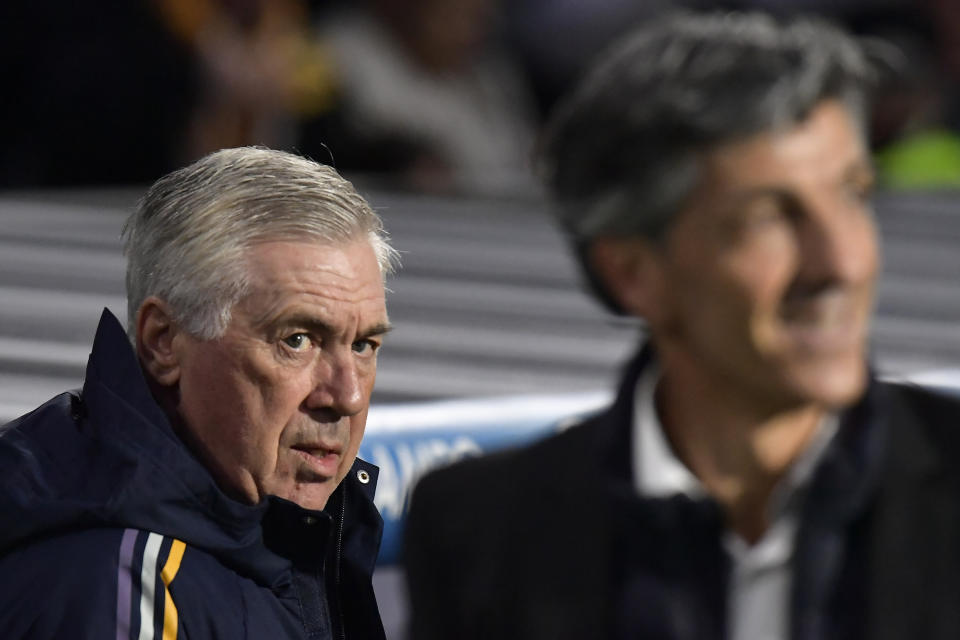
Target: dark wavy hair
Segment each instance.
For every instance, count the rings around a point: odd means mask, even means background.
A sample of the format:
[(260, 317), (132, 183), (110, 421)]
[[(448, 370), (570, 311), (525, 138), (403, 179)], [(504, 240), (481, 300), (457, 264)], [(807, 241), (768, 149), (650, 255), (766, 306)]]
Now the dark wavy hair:
[(761, 13), (681, 13), (643, 25), (610, 48), (576, 88), (553, 112), (539, 146), (538, 167), (553, 197), (553, 211), (577, 251), (587, 276), (602, 299), (610, 304), (583, 259), (590, 240), (602, 236), (642, 235), (658, 241), (698, 181), (697, 156), (722, 144), (760, 133), (789, 127), (801, 121), (824, 99), (843, 100), (863, 128), (873, 73), (863, 47), (837, 27), (819, 19), (796, 17), (782, 21)]

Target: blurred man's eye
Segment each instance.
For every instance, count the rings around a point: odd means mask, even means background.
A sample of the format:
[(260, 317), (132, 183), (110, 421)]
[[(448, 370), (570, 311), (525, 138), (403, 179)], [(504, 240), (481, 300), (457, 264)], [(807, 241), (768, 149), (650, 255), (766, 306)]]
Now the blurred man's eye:
[(869, 204), (873, 194), (873, 182), (869, 179), (860, 179), (862, 180), (849, 181), (843, 184), (842, 188), (845, 195), (858, 204)]
[(745, 210), (742, 217), (742, 223), (749, 229), (754, 229), (759, 230), (777, 224), (789, 221), (791, 217), (790, 212), (784, 203), (771, 199), (766, 199), (751, 204)]

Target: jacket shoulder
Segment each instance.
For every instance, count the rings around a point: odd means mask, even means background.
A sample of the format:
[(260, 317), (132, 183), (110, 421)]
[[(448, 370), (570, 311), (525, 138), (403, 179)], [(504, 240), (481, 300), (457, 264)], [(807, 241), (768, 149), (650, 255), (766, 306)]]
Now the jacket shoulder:
[(955, 418), (960, 410), (960, 395), (952, 394), (945, 390), (923, 386), (911, 383), (886, 383), (884, 386), (888, 394), (896, 400), (893, 401), (906, 404), (930, 417)]
[(456, 463), (426, 475), (414, 489), (404, 535), (404, 562), (411, 605), (411, 632), (421, 639), (544, 637), (527, 635), (525, 630), (544, 629), (544, 624), (556, 622), (555, 607), (566, 607), (570, 574), (557, 578), (557, 572), (583, 575), (571, 565), (556, 562), (584, 544), (582, 524), (593, 516), (597, 501), (590, 502), (590, 484), (597, 475), (594, 449), (602, 436), (596, 419), (591, 419), (533, 444)]
[(480, 537), (486, 538), (491, 549), (521, 532), (531, 535), (545, 523), (581, 503), (585, 483), (597, 475), (593, 467), (598, 462), (587, 451), (596, 446), (594, 420), (587, 420), (560, 433), (521, 447), (463, 460), (427, 474), (414, 486), (405, 527), (406, 551), (419, 542), (429, 541), (429, 546), (456, 548)]
[(478, 493), (499, 501), (515, 493), (518, 481), (526, 487), (555, 484), (558, 474), (565, 475), (577, 458), (587, 458), (585, 454), (596, 447), (596, 418), (591, 418), (574, 425), (556, 434), (526, 445), (466, 459), (430, 472), (419, 481), (415, 489), (415, 495), (429, 497), (435, 494), (448, 495), (471, 495)]
[[(38, 640), (61, 638), (142, 638), (145, 628), (149, 637), (177, 637), (177, 632), (189, 636), (190, 629), (201, 630), (201, 637), (238, 639), (246, 637), (250, 619), (247, 609), (251, 606), (262, 614), (265, 608), (275, 608), (275, 600), (251, 580), (240, 576), (210, 555), (192, 548), (175, 538), (137, 529), (101, 528), (60, 533), (19, 546), (0, 558), (0, 571), (6, 578), (0, 586), (0, 627), (11, 637)], [(265, 616), (286, 625), (285, 616)], [(212, 606), (211, 593), (216, 593), (216, 606)]]
[(0, 628), (4, 629), (5, 636), (35, 640), (64, 637), (85, 638), (117, 637), (118, 577), (119, 560), (124, 534), (122, 529), (98, 529), (49, 536), (14, 548), (0, 558), (0, 574), (5, 578), (0, 584)]
[(953, 452), (960, 449), (960, 397), (938, 390), (911, 384), (892, 383), (885, 385), (888, 410), (892, 413), (895, 426), (913, 430), (919, 429), (931, 439), (931, 443), (938, 447), (947, 447)]
[(26, 432), (40, 428), (45, 425), (59, 425), (72, 424), (78, 418), (81, 405), (79, 391), (74, 390), (58, 394), (35, 409), (7, 423), (0, 426), (0, 442), (5, 438), (17, 433)]

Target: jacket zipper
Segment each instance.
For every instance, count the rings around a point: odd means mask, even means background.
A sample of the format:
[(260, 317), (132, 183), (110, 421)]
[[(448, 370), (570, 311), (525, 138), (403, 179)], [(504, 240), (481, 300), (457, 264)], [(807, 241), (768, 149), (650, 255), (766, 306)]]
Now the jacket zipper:
[(341, 575), (342, 549), (343, 533), (345, 520), (346, 500), (346, 491), (344, 490), (341, 502), (340, 519), (337, 535), (337, 545), (335, 571), (335, 578), (336, 604), (340, 622), (340, 632), (341, 640), (346, 640), (346, 628), (345, 619), (343, 613), (340, 589)]

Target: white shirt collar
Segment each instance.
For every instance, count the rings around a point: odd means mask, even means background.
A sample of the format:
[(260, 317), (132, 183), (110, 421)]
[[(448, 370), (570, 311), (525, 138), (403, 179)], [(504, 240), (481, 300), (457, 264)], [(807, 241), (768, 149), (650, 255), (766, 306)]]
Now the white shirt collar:
[(654, 395), (660, 375), (659, 367), (652, 361), (642, 373), (636, 388), (633, 432), (633, 465), (635, 484), (639, 494), (649, 497), (668, 497), (679, 494), (702, 498), (707, 493), (702, 484), (674, 454), (664, 434), (663, 428), (656, 411)]

